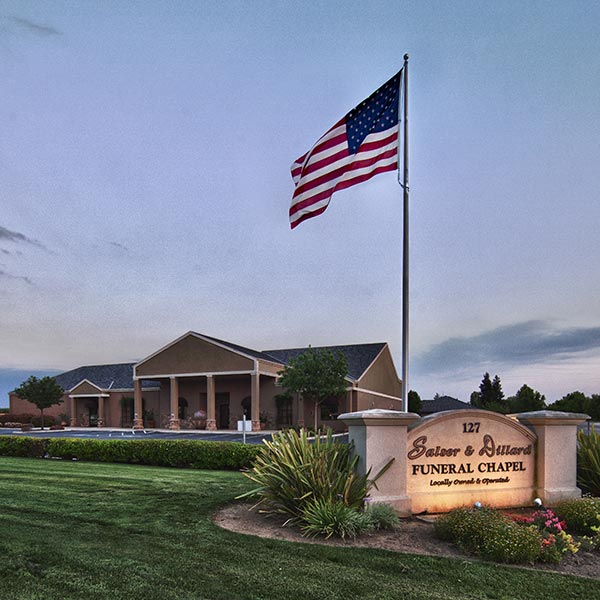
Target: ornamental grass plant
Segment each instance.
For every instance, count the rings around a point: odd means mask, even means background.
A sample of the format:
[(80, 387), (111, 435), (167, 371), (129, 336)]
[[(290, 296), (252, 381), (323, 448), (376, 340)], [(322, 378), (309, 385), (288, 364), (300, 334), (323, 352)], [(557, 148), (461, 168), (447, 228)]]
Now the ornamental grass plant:
[(342, 501), (312, 499), (306, 504), (302, 513), (302, 524), (300, 528), (303, 534), (308, 537), (315, 537), (322, 534), (327, 540), (334, 535), (343, 539), (350, 538), (355, 538), (359, 535), (374, 529), (374, 523), (367, 512), (353, 509), (347, 506)]
[(578, 439), (577, 462), (577, 483), (583, 492), (596, 496), (600, 496), (600, 434), (593, 429), (588, 435), (584, 431), (580, 430), (577, 435)]
[[(315, 530), (315, 523), (326, 523), (325, 515), (329, 515), (330, 526), (322, 526), (322, 534), (330, 536), (330, 527), (334, 528), (341, 535), (343, 529), (336, 525), (340, 518), (353, 519), (345, 508), (357, 512), (362, 510), (370, 488), (385, 469), (379, 472), (373, 480), (369, 479), (370, 473), (360, 474), (357, 469), (358, 457), (354, 455), (352, 445), (337, 443), (331, 432), (310, 440), (306, 429), (299, 432), (289, 430), (273, 435), (273, 440), (264, 442), (263, 450), (256, 458), (251, 469), (244, 473), (246, 477), (259, 486), (239, 497), (257, 499), (256, 505), (262, 512), (283, 514), (288, 517), (286, 524), (295, 525), (306, 525), (309, 518), (311, 525), (304, 532), (312, 534)], [(348, 536), (355, 525), (349, 524)]]

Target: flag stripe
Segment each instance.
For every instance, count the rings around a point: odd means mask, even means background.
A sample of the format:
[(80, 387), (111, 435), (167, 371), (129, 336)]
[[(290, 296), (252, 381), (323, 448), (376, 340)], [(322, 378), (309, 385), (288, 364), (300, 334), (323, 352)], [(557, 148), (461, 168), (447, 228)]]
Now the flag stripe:
[(399, 108), (398, 103), (401, 70), (368, 98), (347, 114), (320, 138), (309, 151), (294, 161), (290, 169), (295, 187), (289, 212), (291, 228), (295, 227), (305, 220), (323, 213), (326, 209), (333, 193), (368, 180), (378, 174), (397, 169)]
[[(306, 208), (297, 211), (290, 215), (291, 227), (292, 229), (304, 220), (323, 213), (329, 204), (330, 198), (330, 194), (326, 199), (319, 201), (315, 201), (311, 203)], [(396, 164), (393, 163), (386, 166), (382, 166), (369, 173), (348, 181), (342, 182), (336, 187), (334, 191), (345, 189), (353, 185), (367, 181), (376, 175), (380, 173), (396, 170)]]
[[(393, 131), (387, 138), (364, 143), (361, 147), (361, 151), (355, 155), (350, 155), (346, 147), (332, 155), (319, 159), (317, 157), (305, 166), (302, 172), (302, 183), (297, 185), (294, 197), (302, 190), (307, 189), (307, 184), (313, 182), (324, 174), (346, 166), (352, 169), (352, 163), (357, 162), (362, 163), (362, 161), (384, 154), (391, 149), (397, 151), (397, 132)], [(356, 159), (360, 156), (360, 160)]]
[(342, 120), (321, 137), (311, 150), (294, 161), (291, 168), (293, 178), (295, 183), (296, 183), (302, 172), (307, 156), (322, 152), (328, 148), (334, 147), (337, 145), (347, 145), (346, 140), (346, 127)]
[(343, 176), (323, 185), (317, 190), (312, 190), (313, 193), (306, 194), (302, 197), (296, 199), (290, 209), (290, 216), (299, 210), (306, 208), (316, 203), (326, 199), (328, 200), (334, 192), (351, 186), (369, 179), (374, 175), (386, 171), (395, 170), (397, 167), (397, 159), (396, 152), (392, 151), (390, 156), (385, 160), (380, 160), (373, 164), (361, 169), (355, 169), (345, 172)]

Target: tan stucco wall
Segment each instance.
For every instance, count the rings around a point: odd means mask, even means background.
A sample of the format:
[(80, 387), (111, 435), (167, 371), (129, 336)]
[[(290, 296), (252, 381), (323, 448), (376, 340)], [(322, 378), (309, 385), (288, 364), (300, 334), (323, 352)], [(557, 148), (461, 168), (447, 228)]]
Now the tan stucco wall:
[(354, 391), (356, 399), (356, 404), (355, 411), (362, 411), (375, 408), (395, 410), (402, 410), (402, 403), (401, 398), (397, 400), (362, 391)]
[(284, 369), (284, 365), (280, 364), (276, 364), (260, 360), (259, 361), (259, 371), (263, 373), (267, 373), (269, 374), (276, 375)]
[(87, 382), (83, 382), (68, 392), (71, 394), (91, 394), (95, 395), (99, 394), (103, 392), (103, 390), (101, 390), (97, 387)]
[(402, 397), (402, 385), (395, 370), (393, 360), (388, 346), (386, 345), (377, 358), (358, 381), (357, 386), (361, 388), (379, 392), (393, 396)]
[(249, 371), (254, 369), (254, 361), (231, 351), (208, 342), (190, 334), (178, 342), (140, 364), (135, 367), (136, 376), (164, 375), (190, 373), (204, 373), (234, 371)]

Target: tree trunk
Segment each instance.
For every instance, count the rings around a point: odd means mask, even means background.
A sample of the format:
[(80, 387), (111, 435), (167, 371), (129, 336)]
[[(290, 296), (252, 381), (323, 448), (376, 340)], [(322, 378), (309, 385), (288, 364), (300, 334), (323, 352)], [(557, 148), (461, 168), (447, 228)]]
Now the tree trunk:
[(44, 410), (45, 409), (41, 408), (41, 428), (43, 431), (44, 427)]

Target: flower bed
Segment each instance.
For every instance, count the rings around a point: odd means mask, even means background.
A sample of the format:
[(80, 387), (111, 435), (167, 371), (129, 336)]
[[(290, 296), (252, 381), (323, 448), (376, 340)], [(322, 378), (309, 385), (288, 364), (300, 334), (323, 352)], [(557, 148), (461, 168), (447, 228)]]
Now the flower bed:
[[(585, 550), (600, 550), (600, 499), (584, 498), (559, 504), (556, 510), (543, 507), (530, 514), (509, 514), (486, 507), (464, 508), (458, 509), (440, 517), (436, 522), (434, 527), (436, 535), (442, 540), (451, 541), (468, 553), (498, 562), (517, 563), (527, 563), (544, 562), (557, 564), (567, 555), (577, 553), (582, 546)], [(577, 539), (566, 530), (582, 531), (585, 523), (591, 535), (581, 536)]]

